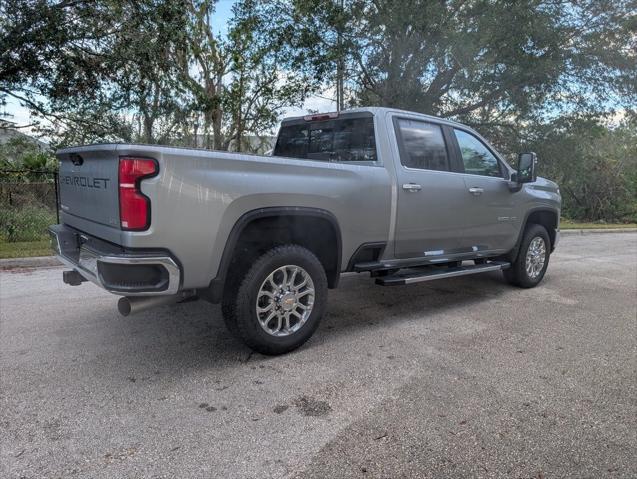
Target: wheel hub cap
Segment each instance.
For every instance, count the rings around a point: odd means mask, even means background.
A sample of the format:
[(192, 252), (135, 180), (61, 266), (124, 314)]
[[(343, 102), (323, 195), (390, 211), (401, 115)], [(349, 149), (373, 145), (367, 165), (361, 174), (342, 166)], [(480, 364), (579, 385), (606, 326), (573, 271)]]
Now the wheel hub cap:
[(256, 307), (257, 318), (264, 331), (273, 336), (287, 336), (296, 332), (306, 323), (312, 311), (314, 302), (314, 284), (308, 272), (298, 265), (287, 265), (276, 269), (264, 280), (257, 294)]
[(293, 310), (296, 306), (296, 299), (293, 293), (289, 292), (288, 292), (280, 298), (278, 302), (281, 307), (284, 311), (289, 311)]

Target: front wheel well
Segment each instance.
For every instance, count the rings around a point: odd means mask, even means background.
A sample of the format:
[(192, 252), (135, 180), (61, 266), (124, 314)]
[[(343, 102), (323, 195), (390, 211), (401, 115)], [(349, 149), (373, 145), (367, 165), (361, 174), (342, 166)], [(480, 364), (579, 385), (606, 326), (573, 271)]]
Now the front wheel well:
[(526, 230), (528, 229), (530, 225), (537, 224), (543, 226), (547, 231), (551, 245), (551, 252), (554, 250), (558, 224), (558, 213), (555, 211), (547, 209), (541, 209), (539, 210), (535, 210), (529, 213), (519, 233), (517, 241), (513, 249), (501, 257), (501, 259), (511, 262), (515, 261), (519, 253), (520, 246)]
[(551, 251), (554, 248), (556, 236), (556, 232), (558, 225), (558, 216), (555, 211), (547, 210), (538, 210), (530, 213), (525, 224), (525, 230), (531, 224), (538, 224), (542, 226), (547, 230), (551, 243)]

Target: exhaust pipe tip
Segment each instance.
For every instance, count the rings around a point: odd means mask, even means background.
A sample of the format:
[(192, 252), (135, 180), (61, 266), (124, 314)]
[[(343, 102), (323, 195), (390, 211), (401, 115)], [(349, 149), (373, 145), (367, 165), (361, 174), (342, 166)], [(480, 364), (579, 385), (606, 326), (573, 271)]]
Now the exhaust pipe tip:
[(125, 296), (120, 298), (117, 305), (119, 313), (124, 317), (135, 314), (157, 307), (172, 304), (189, 300), (194, 300), (198, 298), (193, 291), (185, 291), (175, 295), (157, 296), (141, 296), (129, 297)]
[(131, 311), (131, 303), (128, 297), (123, 297), (118, 300), (118, 302), (117, 307), (120, 314), (125, 317), (130, 315)]

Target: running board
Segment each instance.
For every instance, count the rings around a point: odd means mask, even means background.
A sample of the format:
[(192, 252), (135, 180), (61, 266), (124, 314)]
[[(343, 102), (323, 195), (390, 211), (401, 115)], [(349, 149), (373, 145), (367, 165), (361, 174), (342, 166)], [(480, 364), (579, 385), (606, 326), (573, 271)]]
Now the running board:
[(404, 285), (439, 279), (461, 276), (486, 272), (503, 270), (510, 267), (510, 262), (499, 262), (494, 261), (483, 264), (471, 265), (465, 266), (435, 269), (431, 269), (424, 271), (408, 270), (392, 275), (384, 276), (376, 278), (376, 284), (386, 286)]

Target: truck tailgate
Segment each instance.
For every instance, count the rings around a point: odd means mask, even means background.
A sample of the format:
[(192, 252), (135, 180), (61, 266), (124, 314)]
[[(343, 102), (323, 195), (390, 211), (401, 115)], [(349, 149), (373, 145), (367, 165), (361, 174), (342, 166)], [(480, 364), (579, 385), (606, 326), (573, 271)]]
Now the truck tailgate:
[(69, 216), (72, 224), (72, 217), (80, 218), (89, 222), (105, 225), (114, 228), (119, 228), (120, 223), (119, 210), (118, 181), (118, 152), (113, 144), (104, 149), (98, 145), (91, 148), (80, 148), (60, 151), (57, 156), (60, 162), (59, 169), (59, 184), (60, 206), (62, 212)]

